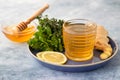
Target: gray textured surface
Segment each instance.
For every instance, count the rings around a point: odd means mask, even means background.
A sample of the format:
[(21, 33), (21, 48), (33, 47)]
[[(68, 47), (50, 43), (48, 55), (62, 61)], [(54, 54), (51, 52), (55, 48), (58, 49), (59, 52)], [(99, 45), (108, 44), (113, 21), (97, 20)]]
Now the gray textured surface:
[[(50, 16), (48, 17), (53, 17), (62, 19), (81, 18), (86, 18), (94, 21), (99, 24), (104, 25), (105, 27), (109, 32), (110, 37), (112, 37), (118, 44), (119, 46), (120, 42), (120, 37), (119, 39), (120, 31), (120, 0), (0, 0), (0, 24), (13, 23), (17, 21), (18, 22), (22, 20), (24, 20), (40, 7), (41, 7), (43, 3), (50, 3), (50, 8), (43, 14), (47, 14)], [(14, 43), (10, 41), (0, 32), (0, 80), (119, 80), (120, 78), (120, 51), (118, 51), (118, 54), (112, 59), (110, 63), (103, 67), (99, 69), (89, 72), (72, 73), (56, 71), (45, 67), (34, 61), (34, 60), (29, 54), (26, 43)]]

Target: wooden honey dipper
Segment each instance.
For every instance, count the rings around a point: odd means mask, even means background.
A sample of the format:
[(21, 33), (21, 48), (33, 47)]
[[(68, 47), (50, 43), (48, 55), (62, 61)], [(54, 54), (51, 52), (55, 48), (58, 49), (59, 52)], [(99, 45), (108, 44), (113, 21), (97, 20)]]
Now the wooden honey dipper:
[(19, 23), (16, 27), (18, 31), (22, 31), (26, 29), (28, 24), (32, 21), (38, 16), (44, 12), (48, 7), (49, 9), (49, 5), (47, 4), (44, 5), (44, 6), (37, 11), (30, 17), (25, 21)]

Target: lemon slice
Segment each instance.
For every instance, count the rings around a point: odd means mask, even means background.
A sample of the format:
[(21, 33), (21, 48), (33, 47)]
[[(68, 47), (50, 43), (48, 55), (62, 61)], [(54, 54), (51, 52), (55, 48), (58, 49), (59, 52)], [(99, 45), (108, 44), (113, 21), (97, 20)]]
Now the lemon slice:
[(67, 60), (66, 56), (62, 53), (53, 51), (43, 51), (45, 52), (40, 52), (36, 54), (36, 55), (39, 59), (44, 61), (47, 62), (54, 64), (64, 64)]

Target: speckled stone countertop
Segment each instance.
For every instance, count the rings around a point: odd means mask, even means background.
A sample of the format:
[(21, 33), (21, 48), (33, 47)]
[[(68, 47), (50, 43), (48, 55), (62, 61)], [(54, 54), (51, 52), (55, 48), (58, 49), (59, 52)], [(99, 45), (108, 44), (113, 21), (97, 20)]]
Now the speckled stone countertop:
[[(0, 24), (13, 23), (17, 22), (18, 21), (24, 20), (45, 3), (49, 3), (50, 4), (50, 8), (43, 14), (46, 14), (50, 16), (48, 17), (53, 17), (61, 19), (65, 19), (80, 18), (85, 18), (93, 21), (97, 23), (105, 26), (105, 27), (109, 32), (109, 36), (116, 41), (119, 46), (120, 42), (120, 0), (0, 0)], [(120, 80), (120, 51), (118, 51), (118, 53), (108, 64), (103, 67), (93, 71), (87, 72), (71, 73), (52, 70), (41, 65), (33, 59), (29, 53), (26, 43), (14, 43), (10, 41), (3, 35), (1, 31), (0, 32), (0, 80)]]

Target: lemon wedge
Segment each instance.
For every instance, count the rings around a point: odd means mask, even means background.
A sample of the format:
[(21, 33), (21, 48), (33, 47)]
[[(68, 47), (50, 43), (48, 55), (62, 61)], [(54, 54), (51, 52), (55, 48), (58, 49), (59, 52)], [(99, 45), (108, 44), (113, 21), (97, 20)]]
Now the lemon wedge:
[(44, 61), (47, 62), (54, 64), (64, 64), (67, 60), (66, 56), (62, 53), (53, 51), (46, 51), (42, 52), (37, 53), (37, 55), (36, 55), (39, 59)]

